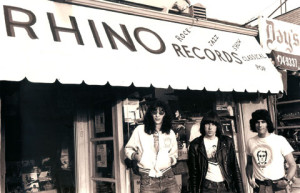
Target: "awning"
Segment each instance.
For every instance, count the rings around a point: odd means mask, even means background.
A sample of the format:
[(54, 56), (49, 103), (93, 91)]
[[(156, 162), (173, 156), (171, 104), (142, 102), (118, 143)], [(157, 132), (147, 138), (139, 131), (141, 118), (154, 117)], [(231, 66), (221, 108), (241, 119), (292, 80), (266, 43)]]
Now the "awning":
[(249, 92), (278, 93), (284, 89), (280, 75), (269, 59), (264, 53), (254, 37), (227, 32), (193, 26), (193, 22), (198, 22), (191, 20), (191, 25), (186, 25), (108, 11), (79, 6), (57, 3), (45, 0), (2, 0), (0, 12), (0, 46), (1, 50), (0, 65), (0, 80), (19, 81), (26, 77), (30, 82), (51, 83), (57, 81), (66, 84), (79, 84), (83, 82), (90, 85), (103, 85), (108, 83), (113, 86), (129, 86), (133, 83), (136, 87), (148, 87), (152, 85), (159, 88), (190, 89), (214, 91), (218, 90), (225, 91)]

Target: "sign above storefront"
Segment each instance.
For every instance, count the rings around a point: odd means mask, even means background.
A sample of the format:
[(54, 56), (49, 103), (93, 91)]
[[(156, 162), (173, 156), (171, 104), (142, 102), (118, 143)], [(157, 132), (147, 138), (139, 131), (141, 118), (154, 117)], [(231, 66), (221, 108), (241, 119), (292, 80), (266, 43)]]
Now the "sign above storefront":
[(279, 67), (281, 69), (285, 70), (296, 71), (300, 70), (300, 55), (294, 55), (281, 52), (273, 51), (272, 50), (272, 55), (274, 59), (275, 63), (275, 66)]
[(266, 53), (270, 53), (272, 50), (277, 51), (288, 54), (296, 55), (300, 56), (300, 26), (294, 24), (268, 18), (260, 18), (259, 21), (259, 30), (260, 42), (263, 48)]
[(138, 87), (147, 87), (151, 85), (160, 88), (188, 89), (215, 91), (219, 90), (223, 91), (252, 92), (271, 92), (276, 93), (283, 90), (281, 77), (254, 37), (233, 33), (198, 27), (192, 24), (198, 21), (191, 18), (191, 25), (186, 25), (108, 11), (42, 0), (1, 0), (0, 16), (1, 62), (0, 80), (19, 81), (26, 77), (29, 81), (51, 83), (58, 79), (61, 83), (76, 84), (84, 83), (92, 85), (103, 85), (107, 82), (113, 86), (128, 86), (133, 84)]

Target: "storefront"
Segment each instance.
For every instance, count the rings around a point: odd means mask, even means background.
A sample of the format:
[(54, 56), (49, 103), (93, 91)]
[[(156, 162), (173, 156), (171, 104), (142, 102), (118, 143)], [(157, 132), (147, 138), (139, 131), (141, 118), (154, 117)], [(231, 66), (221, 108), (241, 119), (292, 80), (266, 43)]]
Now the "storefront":
[(299, 140), (300, 118), (299, 104), (300, 100), (300, 78), (299, 74), (300, 66), (300, 46), (299, 42), (300, 26), (287, 22), (278, 20), (280, 17), (287, 18), (287, 15), (294, 16), (290, 14), (298, 10), (296, 9), (275, 19), (267, 19), (261, 18), (260, 21), (259, 31), (260, 37), (260, 42), (265, 52), (270, 56), (279, 72), (282, 74), (284, 86), (284, 92), (282, 95), (278, 95), (275, 101), (276, 103), (275, 108), (276, 128), (277, 133), (285, 136), (295, 151), (293, 152), (298, 168), (296, 175), (297, 178), (293, 185), (293, 189), (300, 188), (300, 174), (299, 167), (300, 161), (299, 157), (300, 145)]
[(217, 111), (222, 118), (224, 133), (234, 138), (245, 187), (248, 187), (244, 169), (245, 163), (245, 142), (252, 134), (248, 124), (251, 113), (258, 108), (267, 108), (274, 113), (274, 107), (271, 98), (283, 90), (281, 77), (255, 39), (256, 31), (248, 29), (184, 17), (176, 16), (176, 22), (170, 21), (173, 17), (162, 14), (163, 19), (153, 18), (157, 13), (136, 8), (136, 11), (129, 7), (107, 3), (107, 7), (94, 8), (44, 0), (9, 0), (1, 2), (0, 17), (2, 25), (0, 29), (2, 59), (0, 72), (1, 86), (1, 192), (43, 191), (48, 193), (65, 192), (91, 193), (96, 192), (138, 192), (138, 179), (125, 165), (123, 148), (135, 126), (141, 122), (149, 101), (159, 99), (168, 103), (174, 114), (174, 129), (178, 134), (181, 167), (176, 168), (178, 172), (177, 178), (183, 192), (187, 191), (186, 150), (192, 133), (198, 133), (192, 129), (197, 127), (204, 113), (210, 110)]

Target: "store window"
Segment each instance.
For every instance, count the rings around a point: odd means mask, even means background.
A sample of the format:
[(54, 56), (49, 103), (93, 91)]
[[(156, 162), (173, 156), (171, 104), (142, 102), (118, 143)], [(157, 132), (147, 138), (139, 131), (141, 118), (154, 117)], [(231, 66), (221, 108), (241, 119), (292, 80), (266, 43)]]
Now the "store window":
[(112, 106), (110, 102), (107, 102), (99, 105), (95, 105), (92, 119), (93, 125), (91, 129), (91, 136), (90, 140), (92, 145), (91, 144), (92, 176), (92, 182), (93, 192), (100, 192), (111, 193), (116, 192), (116, 183), (115, 166), (114, 145), (114, 134), (112, 124)]
[(75, 193), (74, 163), (73, 120), (73, 102), (66, 89), (63, 91), (57, 84), (34, 84), (27, 81), (23, 81), (19, 83), (12, 83), (2, 84), (2, 126), (5, 131), (5, 162), (6, 166), (5, 189), (6, 193), (26, 192), (61, 193)]

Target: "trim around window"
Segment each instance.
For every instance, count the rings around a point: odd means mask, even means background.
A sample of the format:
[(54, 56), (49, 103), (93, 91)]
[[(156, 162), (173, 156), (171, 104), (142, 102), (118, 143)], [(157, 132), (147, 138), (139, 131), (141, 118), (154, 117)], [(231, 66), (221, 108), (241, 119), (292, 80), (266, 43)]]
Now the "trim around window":
[(213, 29), (241, 34), (253, 36), (258, 36), (258, 30), (241, 27), (226, 24), (199, 19), (197, 20), (194, 18), (179, 15), (175, 15), (167, 13), (155, 11), (137, 7), (130, 6), (122, 4), (112, 2), (97, 0), (65, 0), (65, 2), (72, 4), (76, 4), (88, 6), (96, 8), (102, 9), (128, 14), (134, 15), (156, 19), (184, 24), (190, 25), (192, 24), (195, 26), (208, 28)]

